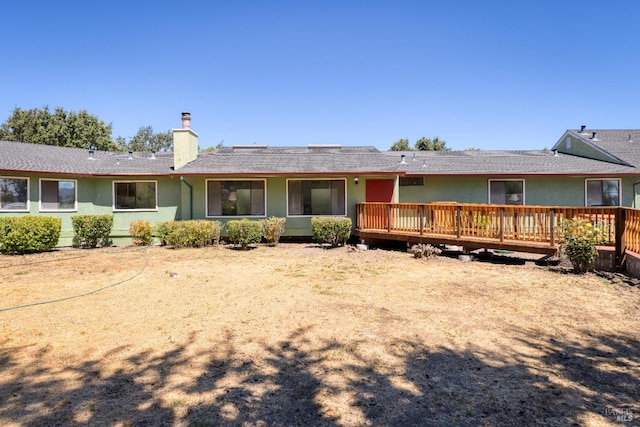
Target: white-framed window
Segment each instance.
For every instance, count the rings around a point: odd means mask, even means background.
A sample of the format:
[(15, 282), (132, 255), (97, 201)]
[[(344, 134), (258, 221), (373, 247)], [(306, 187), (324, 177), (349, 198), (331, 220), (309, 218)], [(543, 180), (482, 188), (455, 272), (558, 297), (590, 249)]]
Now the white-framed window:
[(621, 198), (621, 179), (609, 178), (611, 179), (586, 179), (585, 184), (585, 206), (620, 206)]
[(23, 177), (0, 177), (0, 211), (18, 211), (29, 212), (29, 178)]
[(207, 217), (230, 216), (249, 216), (264, 217), (266, 214), (266, 180), (206, 180)]
[(113, 181), (113, 210), (157, 210), (157, 181)]
[(508, 180), (489, 180), (489, 203), (495, 204), (525, 205), (525, 189), (524, 180), (516, 179), (510, 179)]
[(77, 180), (72, 180), (40, 179), (40, 211), (57, 211), (61, 210), (66, 211), (73, 211), (77, 210)]
[(287, 179), (287, 216), (316, 216), (320, 215), (329, 216), (346, 216), (346, 179)]

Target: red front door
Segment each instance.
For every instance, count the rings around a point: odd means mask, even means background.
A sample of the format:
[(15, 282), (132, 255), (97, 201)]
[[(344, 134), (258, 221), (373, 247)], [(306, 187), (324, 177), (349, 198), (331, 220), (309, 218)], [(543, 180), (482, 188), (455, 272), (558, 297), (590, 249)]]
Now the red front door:
[(393, 179), (366, 179), (366, 202), (376, 202), (393, 203), (393, 197), (395, 182)]

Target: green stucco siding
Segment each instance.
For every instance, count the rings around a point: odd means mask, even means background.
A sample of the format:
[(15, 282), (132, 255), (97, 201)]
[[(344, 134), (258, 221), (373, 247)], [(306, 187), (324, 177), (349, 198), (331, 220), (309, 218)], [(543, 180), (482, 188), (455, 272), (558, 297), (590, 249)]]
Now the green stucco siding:
[[(191, 177), (183, 178), (193, 187), (193, 219), (208, 219), (220, 221), (224, 225), (230, 220), (240, 219), (243, 217), (228, 217), (220, 216), (206, 217), (206, 183), (207, 179), (242, 180), (266, 180), (266, 215), (247, 218), (252, 219), (260, 219), (273, 216), (286, 218), (284, 237), (291, 237), (295, 236), (304, 237), (311, 237), (311, 218), (307, 216), (287, 216), (287, 179), (346, 179), (346, 198), (347, 216), (351, 218), (355, 228), (356, 220), (356, 204), (365, 200), (365, 176), (359, 176), (359, 183), (355, 184), (354, 176), (347, 177), (337, 175), (331, 176), (276, 177), (263, 178), (259, 177)], [(183, 200), (182, 205), (184, 211), (188, 213), (189, 205), (189, 193), (187, 184), (183, 184), (182, 189)], [(224, 228), (222, 235), (226, 235)]]
[[(59, 246), (70, 246), (73, 238), (72, 217), (76, 215), (109, 214), (114, 214), (114, 224), (112, 230), (112, 238), (116, 244), (130, 244), (129, 225), (132, 221), (141, 220), (146, 220), (152, 223), (173, 220), (178, 217), (179, 195), (179, 181), (167, 177), (131, 178), (96, 178), (47, 175), (15, 175), (29, 178), (29, 212), (0, 212), (0, 216), (38, 215), (62, 218), (62, 226)], [(143, 211), (113, 211), (113, 181), (120, 181), (131, 182), (148, 180), (157, 182), (157, 210)], [(75, 180), (77, 187), (77, 211), (40, 211), (40, 178), (51, 180)]]
[[(489, 203), (489, 178), (485, 177), (425, 177), (423, 186), (400, 186), (400, 203), (406, 203), (452, 202), (465, 203)], [(497, 180), (524, 180), (525, 205), (564, 206), (585, 206), (585, 182), (588, 177), (558, 177), (546, 176), (522, 177), (512, 176), (491, 178)], [(636, 199), (640, 198), (635, 192), (640, 190), (640, 183), (634, 189), (635, 177), (625, 177), (621, 179), (622, 206), (635, 207)], [(602, 178), (594, 177), (588, 179), (618, 179), (619, 177), (610, 176)]]

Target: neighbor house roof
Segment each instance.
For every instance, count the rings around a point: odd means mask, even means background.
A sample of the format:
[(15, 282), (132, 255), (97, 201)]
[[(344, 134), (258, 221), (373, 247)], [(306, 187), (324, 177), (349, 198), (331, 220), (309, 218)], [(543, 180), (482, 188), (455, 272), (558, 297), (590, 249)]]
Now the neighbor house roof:
[[(636, 129), (623, 129), (615, 130), (589, 129), (585, 128), (578, 130), (567, 130), (554, 147), (557, 151), (573, 155), (598, 158), (609, 162), (629, 165), (637, 168), (640, 167), (640, 130)], [(572, 140), (576, 142), (572, 145), (567, 143)]]

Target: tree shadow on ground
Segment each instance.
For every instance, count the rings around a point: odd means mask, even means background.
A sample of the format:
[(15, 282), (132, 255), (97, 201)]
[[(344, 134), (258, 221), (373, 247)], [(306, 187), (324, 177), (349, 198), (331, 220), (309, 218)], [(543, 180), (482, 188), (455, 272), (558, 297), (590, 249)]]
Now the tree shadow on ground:
[[(122, 425), (133, 426), (186, 424), (194, 426), (235, 425), (290, 425), (311, 426), (366, 425), (438, 426), (445, 425), (582, 425), (587, 417), (614, 424), (619, 414), (640, 417), (640, 344), (636, 338), (622, 335), (591, 336), (582, 343), (545, 335), (535, 330), (512, 330), (512, 336), (523, 344), (518, 352), (489, 352), (473, 345), (461, 351), (443, 347), (432, 348), (417, 340), (401, 339), (377, 342), (310, 341), (308, 328), (301, 328), (277, 343), (253, 343), (260, 348), (259, 356), (238, 350), (233, 336), (225, 335), (211, 348), (194, 353), (190, 348), (198, 345), (194, 335), (183, 344), (161, 353), (150, 350), (124, 357), (120, 370), (110, 372), (101, 360), (121, 357), (125, 349), (115, 348), (98, 360), (89, 360), (57, 370), (38, 364), (25, 365), (13, 355), (29, 350), (3, 346), (0, 355), (0, 422), (29, 426), (52, 425)], [(192, 370), (196, 360), (202, 360), (203, 370)], [(47, 353), (47, 347), (39, 347), (34, 352)]]

